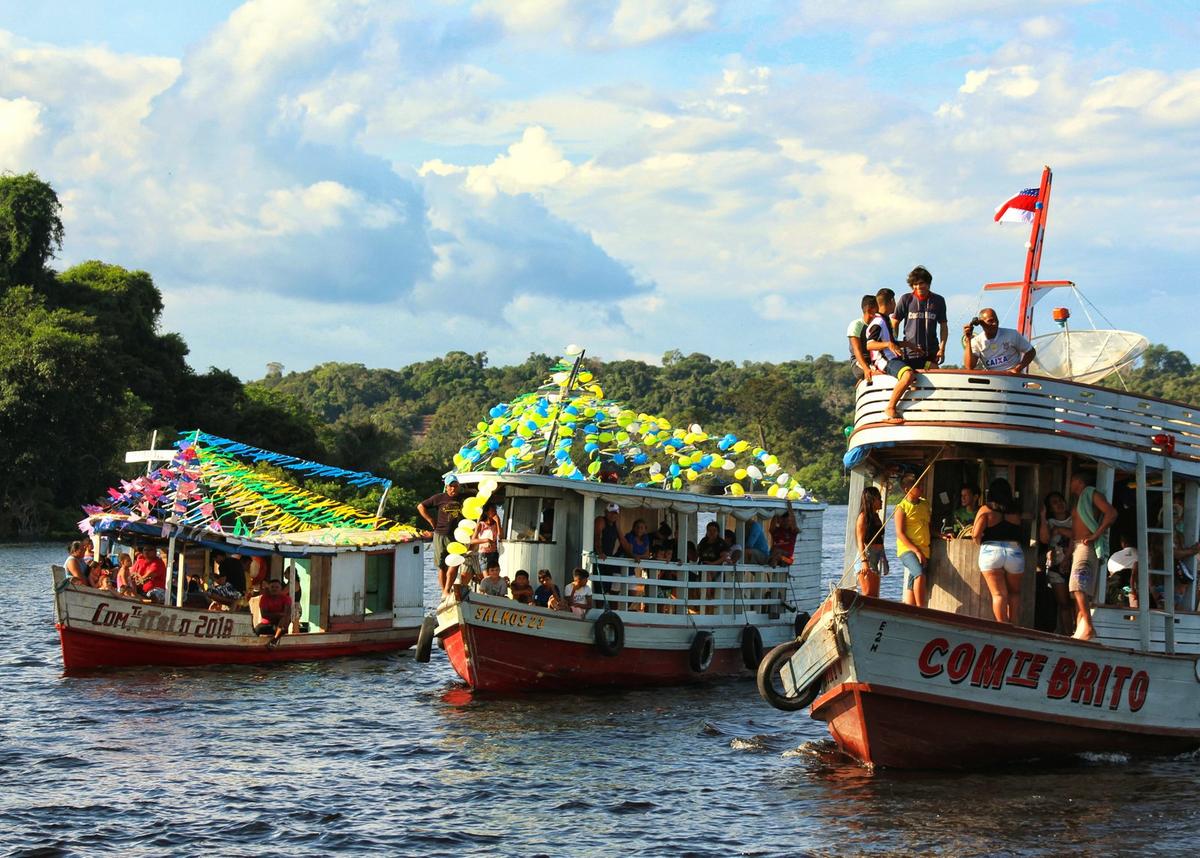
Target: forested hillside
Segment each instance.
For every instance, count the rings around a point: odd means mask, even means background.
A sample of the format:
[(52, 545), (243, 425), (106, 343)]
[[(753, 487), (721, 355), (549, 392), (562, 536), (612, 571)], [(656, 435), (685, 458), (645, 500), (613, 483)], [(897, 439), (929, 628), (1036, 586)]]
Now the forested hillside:
[[(154, 429), (166, 443), (190, 427), (342, 467), (372, 471), (394, 480), (385, 513), (404, 521), (413, 520), (416, 502), (436, 489), (455, 452), (491, 406), (541, 383), (555, 356), (536, 353), (517, 366), (490, 366), (485, 352), (458, 351), (393, 370), (335, 363), (246, 383), (216, 367), (198, 374), (187, 363), (188, 346), (179, 335), (159, 330), (163, 298), (149, 274), (94, 260), (58, 272), (48, 266), (64, 236), (54, 189), (33, 174), (0, 176), (0, 539), (68, 532), (84, 504), (132, 470), (123, 461), (124, 450), (144, 447)], [(715, 360), (703, 354), (670, 351), (658, 365), (592, 357), (589, 364), (608, 396), (682, 424), (701, 423), (710, 434), (734, 433), (771, 450), (804, 486), (825, 501), (844, 502), (847, 485), (840, 465), (853, 388), (847, 361), (825, 355), (775, 364)], [(1200, 372), (1183, 353), (1156, 344), (1125, 379), (1128, 389), (1187, 402), (1200, 402)], [(373, 510), (379, 491), (349, 498), (335, 486), (312, 486)]]

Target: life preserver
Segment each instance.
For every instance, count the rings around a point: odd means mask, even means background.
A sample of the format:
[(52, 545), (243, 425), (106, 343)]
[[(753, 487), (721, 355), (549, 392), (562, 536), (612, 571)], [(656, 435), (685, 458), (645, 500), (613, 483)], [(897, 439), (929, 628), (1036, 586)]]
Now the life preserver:
[(422, 663), (429, 663), (435, 630), (437, 623), (436, 617), (428, 614), (423, 620), (420, 628), (415, 649), (415, 661)]
[(741, 642), (741, 652), (744, 665), (747, 669), (755, 670), (761, 661), (764, 653), (763, 643), (760, 631), (756, 626), (748, 624), (742, 629)]
[(715, 653), (715, 645), (712, 633), (707, 631), (698, 631), (694, 637), (689, 650), (689, 663), (693, 672), (703, 673), (710, 667)]
[(623, 622), (618, 614), (613, 611), (609, 610), (601, 614), (596, 620), (593, 628), (595, 645), (601, 654), (608, 657), (613, 657), (619, 654), (623, 648), (624, 642), (624, 631)]
[(797, 613), (794, 619), (794, 630), (796, 638), (801, 638), (805, 629), (811, 618), (808, 612), (801, 611)]
[(774, 678), (781, 666), (804, 645), (802, 640), (794, 640), (776, 647), (769, 652), (759, 665), (756, 680), (757, 687), (761, 697), (773, 707), (783, 711), (798, 711), (810, 706), (819, 692), (821, 684), (819, 680), (812, 683), (795, 697), (788, 697), (782, 691), (775, 687)]

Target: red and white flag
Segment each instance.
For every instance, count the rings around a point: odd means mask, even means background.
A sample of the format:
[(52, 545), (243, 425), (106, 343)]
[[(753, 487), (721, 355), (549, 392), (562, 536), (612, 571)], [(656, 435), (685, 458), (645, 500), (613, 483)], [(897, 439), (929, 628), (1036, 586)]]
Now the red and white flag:
[(1036, 211), (1040, 206), (1038, 188), (1026, 188), (996, 209), (994, 220), (1001, 223), (1032, 223)]

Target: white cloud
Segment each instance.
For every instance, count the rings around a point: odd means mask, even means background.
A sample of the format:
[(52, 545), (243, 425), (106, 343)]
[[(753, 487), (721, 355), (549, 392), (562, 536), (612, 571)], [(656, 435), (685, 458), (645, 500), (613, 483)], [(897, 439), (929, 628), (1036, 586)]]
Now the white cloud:
[(716, 8), (712, 0), (579, 0), (575, 3), (564, 0), (484, 0), (474, 7), (476, 14), (499, 21), (509, 33), (524, 36), (556, 36), (568, 45), (579, 45), (591, 48), (607, 48), (642, 44), (708, 30), (713, 26)]
[(27, 98), (20, 97), (15, 99), (0, 98), (0, 170), (16, 170), (30, 158), (32, 146), (45, 129), (40, 120), (43, 109), (42, 105)]

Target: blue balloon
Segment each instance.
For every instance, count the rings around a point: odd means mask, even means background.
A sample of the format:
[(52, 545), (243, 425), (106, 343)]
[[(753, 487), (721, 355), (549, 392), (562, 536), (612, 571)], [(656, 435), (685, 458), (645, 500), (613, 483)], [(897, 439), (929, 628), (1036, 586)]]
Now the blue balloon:
[(578, 408), (573, 405), (567, 405), (563, 410), (564, 413), (572, 415), (576, 415), (579, 413)]
[(724, 451), (728, 449), (734, 443), (727, 438), (724, 438), (719, 441), (717, 445), (720, 451)]
[(501, 435), (506, 436), (510, 434), (513, 430), (511, 424), (505, 424), (501, 426)]
[(538, 427), (536, 422), (532, 420), (525, 421), (525, 427), (531, 430), (536, 430)]
[(589, 442), (584, 445), (585, 452), (591, 453), (597, 451), (599, 448), (598, 444), (594, 442)]
[(518, 437), (513, 439), (512, 444), (513, 448), (519, 448), (524, 446), (526, 442), (524, 438)]
[(594, 423), (590, 423), (585, 426), (585, 432), (590, 433), (597, 433), (600, 431), (598, 426)]
[(640, 453), (633, 457), (634, 464), (643, 464), (647, 462), (649, 458), (647, 454), (644, 453)]
[(676, 464), (672, 464), (669, 468), (669, 473), (672, 477), (679, 476), (681, 472), (680, 467)]
[(612, 456), (612, 461), (616, 464), (621, 465), (625, 463), (625, 457), (621, 454), (617, 453)]
[(489, 417), (496, 418), (502, 416), (505, 412), (506, 408), (502, 405), (495, 405), (489, 412)]
[(702, 469), (707, 469), (712, 463), (714, 457), (710, 454), (705, 454), (700, 461), (697, 470)]

